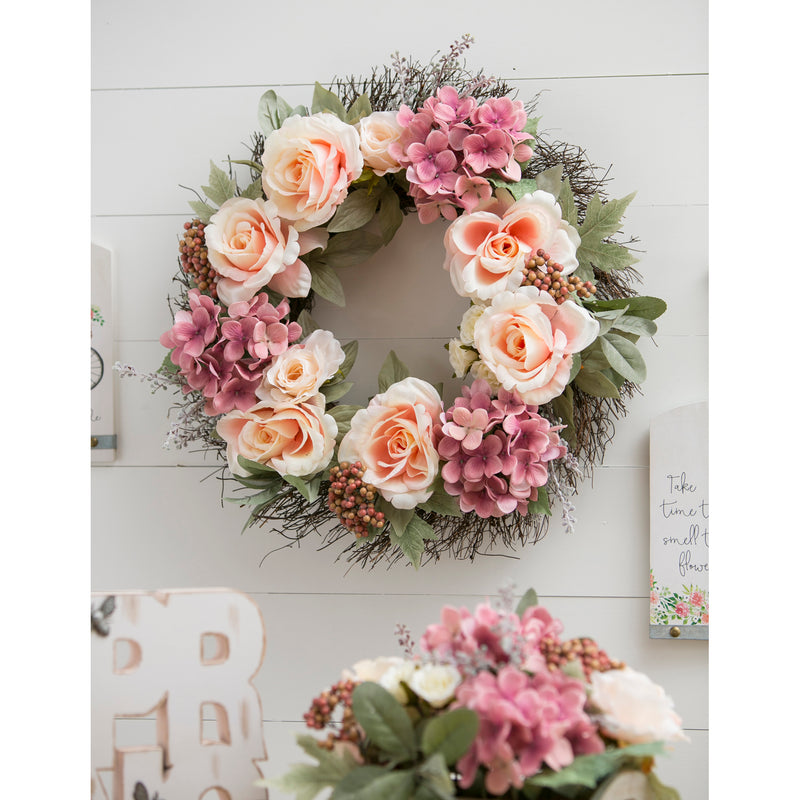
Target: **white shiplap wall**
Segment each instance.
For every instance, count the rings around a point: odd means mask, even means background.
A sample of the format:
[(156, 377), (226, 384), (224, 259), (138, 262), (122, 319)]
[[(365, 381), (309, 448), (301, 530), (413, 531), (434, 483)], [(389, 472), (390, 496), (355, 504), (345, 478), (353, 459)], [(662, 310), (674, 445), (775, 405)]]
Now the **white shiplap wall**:
[[(306, 0), (301, 7), (253, 0), (231, 3), (95, 0), (92, 6), (92, 240), (112, 251), (116, 281), (116, 356), (144, 370), (154, 369), (164, 356), (157, 337), (171, 324), (165, 300), (176, 262), (176, 235), (188, 213), (186, 186), (197, 187), (207, 179), (208, 161), (240, 156), (253, 129), (258, 98), (270, 86), (293, 103), (309, 102), (313, 81), (366, 72), (396, 51), (425, 59), (468, 31), (477, 36), (467, 62), (513, 82), (523, 100), (540, 93), (541, 126), (554, 136), (585, 147), (595, 164), (612, 167), (614, 197), (638, 190), (624, 229), (642, 239), (643, 292), (664, 297), (670, 305), (655, 343), (643, 343), (650, 374), (600, 467), (576, 498), (578, 529), (568, 537), (555, 521), (544, 541), (512, 558), (487, 558), (471, 563), (446, 561), (415, 572), (410, 568), (350, 572), (312, 544), (262, 557), (275, 546), (275, 537), (254, 529), (240, 535), (245, 513), (231, 505), (222, 509), (216, 485), (200, 481), (211, 471), (198, 453), (161, 450), (170, 399), (133, 380), (118, 381), (118, 459), (92, 471), (92, 586), (95, 591), (224, 585), (250, 593), (263, 611), (269, 650), (257, 683), (262, 694), (269, 775), (279, 775), (299, 755), (292, 738), (310, 698), (337, 677), (341, 668), (364, 656), (396, 653), (393, 625), (404, 621), (419, 635), (445, 602), (472, 606), (512, 577), (520, 590), (532, 584), (571, 635), (592, 634), (610, 653), (649, 673), (672, 693), (692, 740), (660, 763), (661, 778), (679, 788), (685, 800), (704, 800), (708, 781), (707, 642), (648, 640), (648, 428), (650, 419), (675, 406), (707, 399), (707, 8), (697, 0), (546, 3), (512, 3), (489, 15), (486, 2), (409, 0), (400, 6), (353, 0), (335, 3)], [(438, 380), (450, 371), (441, 344), (453, 335), (463, 307), (442, 269), (441, 225), (422, 227), (412, 217), (387, 250), (344, 275), (350, 313), (320, 304), (315, 316), (344, 339), (357, 337), (361, 344), (354, 403), (374, 392), (377, 367), (393, 347), (419, 377)]]

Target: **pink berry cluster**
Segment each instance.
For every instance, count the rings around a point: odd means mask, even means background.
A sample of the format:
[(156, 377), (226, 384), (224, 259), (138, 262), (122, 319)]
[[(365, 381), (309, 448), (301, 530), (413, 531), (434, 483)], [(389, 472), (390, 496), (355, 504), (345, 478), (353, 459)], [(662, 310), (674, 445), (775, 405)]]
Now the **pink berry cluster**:
[(232, 304), (223, 316), (223, 308), (198, 289), (188, 291), (189, 309), (176, 311), (173, 327), (160, 337), (161, 345), (171, 349), (170, 358), (187, 382), (183, 392), (198, 391), (206, 398), (205, 413), (211, 416), (227, 413), (235, 408), (244, 411), (251, 409), (257, 402), (256, 390), (261, 382), (263, 373), (273, 357), (283, 352), (302, 335), (302, 328), (295, 322), (284, 322), (290, 310), (288, 300), (282, 300), (277, 307), (270, 304), (266, 294), (258, 294), (253, 299)]
[(610, 658), (606, 652), (600, 648), (594, 640), (588, 637), (575, 638), (562, 642), (555, 636), (546, 636), (541, 641), (540, 648), (550, 671), (561, 670), (571, 662), (579, 662), (586, 680), (590, 681), (592, 671), (604, 672), (613, 669), (621, 669), (625, 666), (623, 662)]
[(219, 277), (214, 269), (210, 265), (208, 257), (208, 249), (205, 242), (205, 224), (198, 219), (194, 219), (190, 222), (184, 222), (184, 233), (179, 242), (180, 263), (185, 274), (193, 281), (197, 288), (204, 292), (208, 292), (212, 298), (217, 299), (217, 282)]
[(377, 488), (363, 481), (364, 470), (361, 462), (357, 461), (352, 464), (344, 461), (330, 469), (330, 485), (328, 493), (328, 507), (339, 519), (341, 523), (355, 534), (356, 538), (366, 538), (375, 530), (381, 530), (385, 524), (384, 512), (376, 511), (374, 504), (379, 497)]
[(539, 249), (534, 257), (529, 260), (524, 269), (522, 285), (530, 285), (548, 293), (560, 304), (566, 301), (573, 292), (583, 299), (588, 298), (595, 294), (597, 290), (595, 285), (590, 281), (581, 281), (576, 275), (564, 276), (562, 266), (543, 250)]
[(488, 382), (480, 379), (462, 388), (462, 394), (442, 416), (434, 431), (434, 441), (440, 456), (444, 461), (441, 472), (446, 492), (459, 498), (460, 509), (464, 512), (474, 511), (481, 518), (500, 517), (516, 511), (526, 515), (529, 501), (537, 499), (539, 487), (544, 487), (548, 479), (547, 462), (564, 456), (568, 450), (560, 442), (558, 432), (564, 426), (553, 426), (537, 412), (539, 407), (526, 404), (515, 391), (500, 389), (497, 397), (493, 397)]
[(327, 739), (318, 744), (325, 749), (331, 750), (337, 741), (359, 742), (360, 732), (352, 708), (352, 694), (357, 684), (349, 678), (341, 680), (312, 700), (311, 706), (304, 716), (307, 727), (320, 730), (331, 724), (336, 708), (341, 707), (341, 719), (334, 732), (329, 732)]
[(401, 106), (396, 119), (404, 130), (399, 140), (389, 145), (389, 154), (404, 168), (421, 222), (432, 222), (441, 216), (453, 221), (461, 208), (470, 214), (480, 202), (490, 199), (492, 188), (485, 175), (495, 174), (511, 182), (521, 179), (521, 163), (529, 160), (534, 152), (526, 142), (532, 137), (524, 129), (527, 123), (527, 115), (521, 101), (514, 101), (507, 97), (491, 98), (480, 104), (471, 96), (460, 97), (454, 87), (442, 87), (415, 112), (406, 105)]

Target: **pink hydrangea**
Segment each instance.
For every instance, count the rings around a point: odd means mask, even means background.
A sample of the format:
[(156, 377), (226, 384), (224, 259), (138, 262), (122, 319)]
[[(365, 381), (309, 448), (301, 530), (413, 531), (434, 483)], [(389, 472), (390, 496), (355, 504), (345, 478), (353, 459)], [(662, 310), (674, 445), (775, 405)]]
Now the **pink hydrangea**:
[(604, 744), (585, 709), (587, 697), (584, 682), (568, 677), (559, 670), (541, 672), (531, 675), (508, 664), (495, 672), (482, 671), (465, 679), (457, 689), (454, 708), (465, 707), (475, 711), (479, 719), (478, 733), (468, 752), (458, 761), (457, 768), (461, 775), (459, 785), (466, 789), (474, 783), (478, 767), (486, 769), (485, 784), (488, 793), (502, 796), (512, 787), (521, 788), (526, 777), (536, 774), (545, 765), (556, 771), (567, 766), (579, 755), (604, 752)]
[(463, 387), (462, 394), (444, 414), (433, 432), (437, 450), (444, 463), (441, 470), (445, 491), (459, 498), (460, 509), (465, 512), (473, 511), (482, 518), (503, 516), (514, 511), (527, 515), (529, 502), (538, 498), (538, 489), (546, 485), (548, 478), (548, 462), (566, 455), (566, 447), (560, 443), (559, 432), (562, 426), (554, 426), (538, 414), (538, 407), (524, 403), (515, 391), (502, 390), (493, 398), (487, 381), (475, 380), (471, 387)]

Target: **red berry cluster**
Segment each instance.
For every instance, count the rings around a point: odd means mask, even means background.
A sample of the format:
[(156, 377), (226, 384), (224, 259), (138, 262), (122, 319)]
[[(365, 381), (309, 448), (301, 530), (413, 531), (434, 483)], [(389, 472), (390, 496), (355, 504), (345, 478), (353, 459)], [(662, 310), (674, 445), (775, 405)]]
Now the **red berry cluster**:
[(206, 292), (216, 299), (218, 275), (209, 263), (204, 231), (206, 226), (198, 218), (184, 224), (184, 235), (179, 241), (180, 262), (183, 270), (201, 291)]
[(624, 667), (624, 663), (609, 657), (605, 651), (601, 649), (593, 639), (585, 637), (572, 639), (564, 642), (559, 641), (553, 637), (545, 637), (540, 644), (540, 649), (545, 657), (549, 670), (561, 669), (569, 662), (580, 661), (586, 679), (589, 680), (593, 670), (603, 672), (613, 669), (620, 669)]
[(314, 699), (309, 709), (303, 716), (307, 727), (320, 730), (332, 722), (333, 714), (337, 707), (341, 707), (342, 713), (341, 721), (335, 732), (329, 732), (327, 739), (319, 743), (321, 747), (330, 750), (337, 741), (348, 741), (357, 743), (359, 739), (358, 725), (352, 710), (352, 694), (356, 684), (353, 680), (347, 679), (340, 681)]
[(584, 282), (575, 276), (562, 276), (563, 267), (553, 259), (544, 250), (539, 249), (535, 257), (531, 258), (527, 264), (523, 274), (523, 286), (534, 286), (539, 289), (547, 292), (560, 304), (569, 298), (570, 293), (575, 292), (580, 298), (587, 298), (596, 293), (596, 287), (589, 281)]
[(385, 524), (384, 512), (376, 511), (374, 504), (378, 497), (378, 491), (374, 486), (363, 481), (364, 470), (361, 462), (357, 461), (352, 464), (342, 462), (330, 469), (330, 485), (328, 493), (328, 508), (340, 519), (341, 523), (355, 534), (356, 538), (364, 538), (370, 535), (374, 529), (382, 529)]

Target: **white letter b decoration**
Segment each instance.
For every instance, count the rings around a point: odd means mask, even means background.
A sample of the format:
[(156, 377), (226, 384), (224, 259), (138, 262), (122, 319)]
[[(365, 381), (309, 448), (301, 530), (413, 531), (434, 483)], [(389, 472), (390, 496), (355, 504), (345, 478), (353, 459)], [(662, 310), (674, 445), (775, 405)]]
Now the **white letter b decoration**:
[[(266, 761), (260, 697), (252, 682), (261, 665), (265, 650), (264, 625), (258, 608), (248, 596), (225, 588), (152, 592), (126, 592), (114, 594), (114, 610), (100, 622), (92, 636), (92, 737), (93, 797), (97, 800), (132, 800), (137, 783), (143, 784), (150, 798), (167, 800), (264, 800), (267, 792), (252, 785), (263, 776), (258, 762)], [(107, 595), (92, 595), (93, 608), (99, 609)]]

